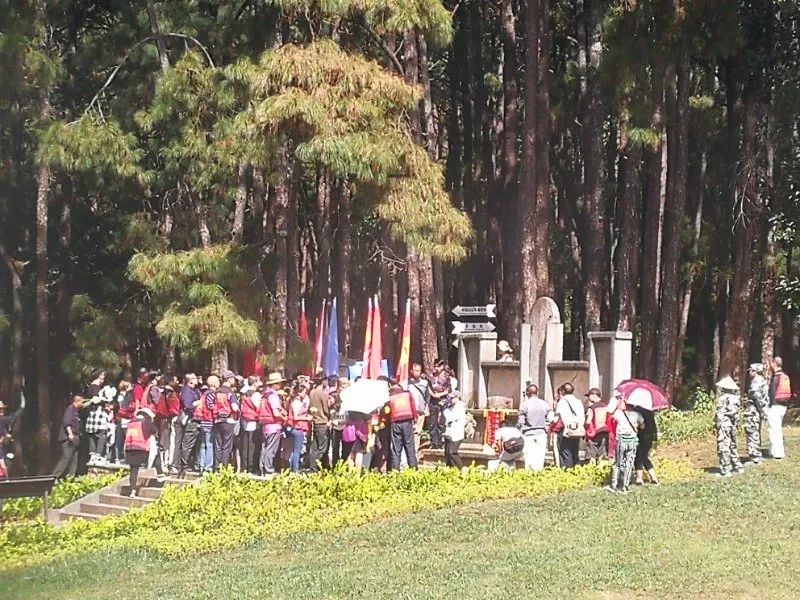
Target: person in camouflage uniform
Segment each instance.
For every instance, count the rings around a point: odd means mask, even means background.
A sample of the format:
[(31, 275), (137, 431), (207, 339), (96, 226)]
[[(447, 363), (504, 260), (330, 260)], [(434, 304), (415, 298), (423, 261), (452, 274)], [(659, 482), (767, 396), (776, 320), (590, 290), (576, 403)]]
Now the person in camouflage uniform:
[(717, 446), (719, 461), (719, 477), (731, 477), (731, 471), (742, 472), (743, 468), (739, 458), (736, 440), (736, 433), (738, 417), (740, 406), (739, 387), (731, 377), (726, 377), (717, 383), (719, 394), (717, 401), (715, 422), (717, 434)]
[(760, 363), (750, 365), (751, 381), (747, 393), (747, 400), (745, 410), (745, 420), (744, 425), (746, 436), (747, 453), (753, 463), (758, 465), (762, 462), (761, 439), (761, 426), (767, 419), (767, 411), (769, 407), (769, 386), (764, 376), (765, 366)]

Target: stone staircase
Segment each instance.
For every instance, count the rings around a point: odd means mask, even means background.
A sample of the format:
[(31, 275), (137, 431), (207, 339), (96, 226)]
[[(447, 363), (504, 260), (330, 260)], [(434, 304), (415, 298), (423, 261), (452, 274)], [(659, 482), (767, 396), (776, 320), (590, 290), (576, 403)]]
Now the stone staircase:
[(132, 509), (144, 507), (161, 497), (164, 490), (167, 486), (177, 486), (190, 485), (197, 481), (197, 476), (188, 476), (184, 479), (167, 477), (164, 482), (158, 482), (156, 477), (155, 470), (142, 470), (139, 476), (140, 488), (136, 497), (130, 498), (130, 484), (129, 477), (125, 477), (106, 487), (82, 498), (58, 510), (51, 510), (48, 521), (53, 525), (58, 526), (72, 519), (96, 520), (109, 515), (121, 515)]

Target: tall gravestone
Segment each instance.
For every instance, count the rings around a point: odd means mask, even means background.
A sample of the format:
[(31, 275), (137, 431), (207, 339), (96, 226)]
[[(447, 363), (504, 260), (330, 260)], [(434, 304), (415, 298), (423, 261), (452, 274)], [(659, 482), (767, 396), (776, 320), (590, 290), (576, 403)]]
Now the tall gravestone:
[[(547, 371), (547, 363), (563, 361), (563, 325), (560, 318), (560, 312), (554, 300), (548, 297), (541, 297), (536, 300), (531, 310), (527, 321), (530, 325), (530, 330), (522, 331), (525, 338), (530, 331), (530, 341), (524, 353), (527, 357), (528, 369), (528, 378), (539, 387), (541, 398), (553, 398), (552, 384)], [(520, 385), (524, 388), (525, 382), (521, 377)], [(521, 389), (521, 397), (524, 397), (524, 390)]]

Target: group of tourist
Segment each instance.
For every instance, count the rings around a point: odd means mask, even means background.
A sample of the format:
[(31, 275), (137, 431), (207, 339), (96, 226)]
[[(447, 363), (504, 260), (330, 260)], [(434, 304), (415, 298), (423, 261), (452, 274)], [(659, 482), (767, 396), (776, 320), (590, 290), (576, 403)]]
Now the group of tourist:
[(566, 469), (574, 468), (580, 461), (579, 451), (582, 440), (585, 447), (585, 456), (588, 461), (614, 459), (610, 491), (626, 493), (631, 481), (638, 485), (645, 484), (645, 472), (650, 483), (659, 483), (649, 454), (657, 437), (656, 419), (652, 411), (638, 406), (627, 406), (623, 398), (617, 394), (608, 402), (604, 401), (600, 390), (592, 387), (586, 395), (587, 401), (583, 402), (575, 394), (574, 385), (567, 383), (558, 388), (554, 401), (550, 403), (539, 397), (536, 384), (529, 383), (517, 416), (510, 413), (495, 435), (496, 450), (499, 454), (498, 459), (489, 462), (489, 469), (512, 468), (521, 460), (526, 469), (537, 470), (544, 468), (546, 454), (549, 446), (553, 449), (554, 461), (556, 465)]
[[(792, 389), (790, 377), (783, 370), (783, 361), (781, 357), (774, 357), (769, 366), (772, 375), (767, 383), (767, 365), (760, 363), (751, 364), (748, 371), (750, 381), (747, 387), (744, 420), (747, 452), (750, 464), (757, 465), (763, 462), (761, 439), (761, 431), (764, 424), (768, 426), (769, 454), (771, 458), (780, 460), (786, 457), (783, 434), (783, 421), (792, 398)], [(735, 473), (743, 473), (744, 467), (738, 452), (736, 434), (741, 406), (741, 397), (739, 385), (732, 377), (728, 376), (716, 383), (719, 392), (716, 405), (715, 422), (720, 477), (730, 477)]]
[(387, 470), (405, 465), (416, 467), (425, 424), (433, 448), (446, 448), (448, 465), (461, 466), (457, 451), (467, 426), (466, 409), (459, 396), (451, 369), (442, 361), (437, 361), (428, 377), (419, 364), (413, 364), (406, 389), (385, 377), (390, 393), (387, 405), (372, 415), (342, 411), (341, 393), (351, 384), (346, 378), (298, 375), (289, 381), (276, 371), (265, 378), (255, 375), (244, 378), (230, 370), (202, 379), (192, 372), (185, 375), (182, 381), (142, 368), (134, 382), (124, 377), (116, 386), (107, 384), (105, 372), (94, 372), (84, 394), (75, 396), (65, 411), (58, 439), (63, 452), (53, 472), (57, 477), (74, 475), (85, 467), (129, 465), (134, 483), (141, 467), (151, 465), (162, 480), (166, 471), (181, 477), (188, 473), (201, 474), (228, 465), (239, 471), (267, 477), (281, 470), (313, 472), (346, 461), (355, 467)]
[[(77, 473), (82, 449), (88, 466), (129, 464), (134, 483), (141, 466), (154, 466), (161, 479), (166, 471), (181, 477), (188, 473), (201, 474), (225, 466), (258, 476), (270, 476), (281, 470), (313, 472), (345, 461), (353, 467), (384, 471), (408, 466), (416, 469), (425, 431), (431, 449), (442, 449), (447, 466), (464, 467), (459, 451), (464, 440), (474, 435), (475, 421), (459, 395), (457, 379), (444, 361), (438, 360), (427, 375), (420, 364), (413, 364), (406, 386), (385, 378), (390, 400), (380, 410), (367, 414), (343, 410), (342, 393), (352, 384), (345, 378), (298, 375), (288, 381), (280, 373), (242, 378), (230, 370), (203, 379), (190, 372), (180, 381), (143, 368), (134, 382), (124, 379), (115, 386), (108, 385), (102, 372), (94, 373), (84, 395), (76, 395), (65, 413), (59, 437), (63, 453), (53, 473), (59, 477)], [(565, 383), (550, 402), (540, 397), (537, 386), (529, 383), (518, 411), (510, 411), (492, 436), (497, 457), (487, 463), (490, 471), (502, 468), (544, 469), (546, 453), (551, 447), (556, 466), (568, 469), (579, 463), (581, 443), (588, 461), (613, 460), (611, 491), (625, 493), (631, 484), (659, 483), (649, 454), (658, 435), (654, 411), (629, 404), (618, 394), (606, 401), (597, 387), (589, 390), (584, 401), (578, 398), (571, 383)], [(745, 420), (748, 455), (753, 463), (761, 462), (760, 431), (762, 422), (769, 423), (771, 456), (783, 458), (782, 422), (792, 387), (778, 357), (772, 363), (773, 377), (768, 385), (763, 364), (751, 364)], [(740, 404), (737, 383), (728, 376), (719, 382), (716, 422), (721, 477), (742, 470), (734, 439)]]

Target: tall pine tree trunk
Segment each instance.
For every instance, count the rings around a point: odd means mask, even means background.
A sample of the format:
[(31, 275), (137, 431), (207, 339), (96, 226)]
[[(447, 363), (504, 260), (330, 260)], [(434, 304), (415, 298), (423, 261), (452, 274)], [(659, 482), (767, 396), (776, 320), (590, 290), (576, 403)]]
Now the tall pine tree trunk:
[(286, 208), (286, 221), (287, 225), (286, 238), (286, 300), (287, 338), (287, 346), (289, 341), (299, 337), (299, 321), (301, 297), (299, 269), (299, 236), (298, 213), (299, 191), (299, 165), (290, 156), (287, 174), (287, 182), (288, 200)]
[[(36, 204), (36, 303), (35, 335), (36, 343), (36, 364), (38, 415), (39, 421), (36, 435), (39, 471), (44, 472), (49, 466), (51, 446), (51, 412), (49, 354), (49, 314), (47, 293), (48, 271), (48, 210), (51, 180), (49, 165), (42, 163), (39, 168)], [(49, 117), (49, 103), (46, 99), (43, 117)]]
[[(431, 365), (437, 356), (438, 350), (436, 323), (436, 303), (434, 299), (433, 271), (431, 259), (409, 248), (407, 262), (409, 289), (409, 294), (413, 299), (411, 304), (419, 309), (412, 312), (412, 323), (419, 323), (419, 337), (422, 349), (422, 358), (426, 365)], [(415, 86), (419, 85), (420, 59), (417, 43), (417, 33), (413, 30), (407, 30), (404, 35), (404, 51), (403, 58), (405, 81), (410, 85)], [(421, 144), (421, 117), (419, 109), (410, 111), (409, 117), (412, 135), (417, 142)]]
[(237, 178), (237, 192), (235, 200), (234, 209), (231, 238), (235, 244), (241, 244), (243, 239), (245, 215), (248, 193), (248, 178), (249, 166), (244, 163), (240, 163), (238, 167)]
[(23, 324), (22, 283), (21, 274), (24, 264), (15, 260), (8, 252), (2, 240), (0, 240), (0, 260), (8, 270), (10, 283), (11, 301), (11, 310), (9, 315), (10, 335), (9, 374), (10, 378), (9, 397), (13, 407), (20, 396), (20, 392), (22, 388), (23, 331)]
[(501, 327), (505, 329), (508, 336), (519, 330), (521, 319), (519, 308), (522, 303), (522, 289), (516, 275), (520, 271), (518, 226), (520, 211), (517, 194), (518, 190), (520, 115), (518, 81), (517, 42), (515, 4), (513, 0), (502, 0), (501, 15), (501, 37), (503, 49), (503, 132), (501, 160), (502, 184), (501, 202), (499, 206), (500, 222), (501, 261), (495, 268), (495, 287), (498, 291), (498, 311)]
[[(688, 274), (684, 286), (684, 290), (681, 305), (681, 313), (678, 336), (677, 359), (675, 365), (674, 386), (676, 390), (682, 384), (682, 369), (683, 365), (682, 356), (687, 334), (694, 283), (694, 268)], [(694, 216), (690, 260), (697, 261), (699, 252), (703, 218), (705, 177), (707, 162), (705, 151), (703, 152), (693, 188), (697, 194), (697, 204)]]
[(664, 195), (662, 189), (662, 175), (665, 169), (665, 148), (663, 136), (663, 93), (664, 71), (663, 64), (657, 58), (652, 67), (651, 88), (651, 96), (652, 110), (650, 126), (658, 136), (656, 144), (647, 148), (646, 188), (644, 245), (642, 254), (641, 275), (641, 336), (639, 352), (638, 375), (644, 378), (654, 380), (656, 375), (656, 347), (659, 313), (660, 265)]
[(620, 220), (620, 237), (617, 251), (618, 291), (618, 313), (617, 330), (634, 331), (636, 323), (640, 259), (641, 231), (641, 217), (640, 213), (641, 199), (641, 172), (642, 150), (640, 145), (631, 143), (628, 131), (630, 125), (627, 98), (620, 111), (620, 118), (618, 143), (619, 165), (619, 210), (622, 216)]
[[(61, 363), (69, 352), (71, 340), (70, 323), (71, 296), (70, 283), (70, 272), (72, 268), (72, 261), (70, 257), (71, 244), (72, 240), (71, 203), (73, 201), (72, 184), (70, 180), (63, 186), (58, 229), (58, 262), (59, 276), (56, 283), (56, 307), (54, 320), (56, 324), (53, 340), (53, 363), (58, 366), (53, 375), (54, 398), (66, 398), (69, 386), (67, 376), (61, 368)], [(59, 423), (63, 414), (62, 409), (63, 405), (54, 404), (52, 417), (54, 422)]]
[(762, 185), (765, 173), (759, 160), (761, 137), (765, 132), (762, 123), (764, 117), (763, 104), (758, 95), (761, 91), (751, 81), (744, 91), (743, 124), (743, 137), (739, 179), (735, 183), (738, 212), (735, 216), (735, 246), (733, 263), (736, 267), (732, 278), (730, 307), (726, 321), (720, 360), (720, 373), (737, 377), (742, 375), (748, 356), (753, 321), (752, 317), (761, 261), (762, 237), (764, 233), (764, 199)]
[[(437, 262), (430, 258), (426, 258), (422, 266), (425, 272), (421, 276), (430, 287), (427, 300), (423, 306), (423, 319), (426, 314), (429, 320), (428, 328), (433, 330), (436, 342), (435, 346), (437, 355), (446, 356), (446, 351), (445, 308), (443, 290), (443, 275), (441, 285), (435, 285)], [(433, 161), (437, 160), (437, 140), (436, 121), (433, 114), (434, 108), (432, 98), (428, 51), (425, 36), (421, 33), (417, 33), (420, 81), (423, 89), (423, 105), (422, 121), (425, 125), (426, 138), (426, 148)]]
[(689, 74), (688, 53), (684, 41), (675, 66), (674, 77), (670, 72), (668, 93), (675, 103), (674, 111), (667, 111), (671, 121), (668, 136), (669, 150), (669, 161), (667, 201), (665, 206), (662, 279), (660, 293), (660, 313), (657, 342), (657, 366), (656, 379), (670, 395), (674, 392), (680, 317), (680, 274), (682, 246), (682, 230), (688, 183)]
[(351, 272), (351, 256), (353, 251), (351, 217), (351, 191), (347, 184), (343, 184), (340, 191), (337, 214), (337, 241), (339, 285), (339, 321), (342, 334), (343, 344), (342, 353), (346, 356), (351, 356), (352, 328), (350, 316), (351, 306), (351, 288), (350, 284)]
[[(550, 21), (550, 0), (540, 0), (539, 50), (538, 65), (538, 81), (536, 101), (536, 156), (534, 168), (536, 172), (535, 181), (536, 192), (535, 221), (535, 235), (538, 245), (535, 267), (536, 296), (552, 296), (554, 292), (550, 274), (550, 258), (551, 220), (550, 169), (549, 155), (550, 147), (550, 51), (551, 44)], [(532, 306), (526, 306), (526, 318)]]
[(586, 71), (586, 94), (584, 108), (583, 131), (584, 187), (584, 203), (586, 215), (586, 233), (582, 250), (584, 270), (585, 302), (585, 333), (601, 329), (601, 317), (605, 294), (605, 276), (608, 259), (606, 240), (606, 208), (604, 202), (604, 168), (602, 135), (604, 115), (599, 71), (602, 58), (602, 32), (603, 0), (584, 0), (585, 9), (587, 66)]
[(275, 267), (274, 300), (271, 312), (273, 328), (273, 344), (272, 348), (277, 365), (285, 365), (287, 346), (287, 339), (290, 335), (287, 313), (288, 289), (287, 282), (288, 278), (289, 248), (288, 244), (289, 210), (289, 160), (287, 148), (283, 147), (280, 151), (278, 168), (277, 172), (283, 175), (281, 180), (275, 184), (273, 189), (274, 195), (273, 213), (275, 225)]
[[(537, 192), (536, 179), (539, 144), (537, 140), (538, 120), (539, 48), (541, 19), (540, 10), (540, 0), (529, 0), (525, 17), (526, 46), (525, 57), (525, 114), (523, 124), (518, 229), (517, 235), (520, 243), (521, 267), (519, 280), (514, 284), (522, 289), (522, 303), (513, 307), (511, 310), (522, 311), (521, 319), (527, 320), (538, 293), (537, 277), (540, 246), (543, 240), (537, 240)], [(516, 341), (519, 331), (518, 322), (516, 329), (507, 333)]]

